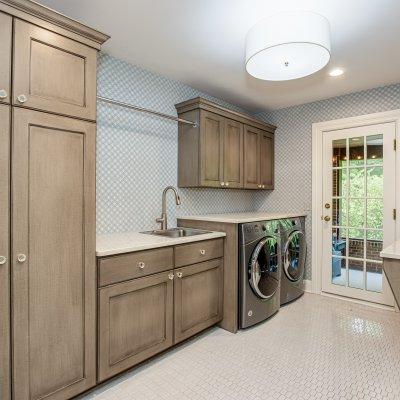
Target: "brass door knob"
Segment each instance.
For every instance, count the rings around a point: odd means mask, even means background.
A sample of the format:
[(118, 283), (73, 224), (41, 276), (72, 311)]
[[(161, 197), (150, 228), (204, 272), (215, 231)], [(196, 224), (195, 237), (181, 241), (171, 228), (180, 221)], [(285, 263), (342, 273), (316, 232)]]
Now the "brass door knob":
[(329, 203), (325, 203), (324, 207), (327, 209), (330, 209), (331, 205)]
[(327, 223), (328, 222), (331, 220), (330, 216), (325, 216), (324, 219)]

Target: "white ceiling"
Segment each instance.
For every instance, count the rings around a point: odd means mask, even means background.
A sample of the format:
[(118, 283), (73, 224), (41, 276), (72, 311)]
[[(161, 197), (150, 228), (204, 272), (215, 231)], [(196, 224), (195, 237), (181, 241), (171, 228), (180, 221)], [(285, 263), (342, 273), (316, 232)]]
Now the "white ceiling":
[[(254, 111), (280, 108), (295, 105), (374, 87), (400, 82), (400, 0), (193, 0), (38, 0), (46, 5), (111, 35), (111, 40), (106, 43), (104, 50), (114, 56), (155, 72), (186, 83), (198, 89)], [(259, 19), (286, 10), (309, 10), (319, 12), (328, 18), (331, 24), (332, 55), (330, 63), (325, 69), (309, 77), (287, 82), (265, 82), (253, 78), (246, 73), (244, 63), (246, 33)], [(345, 68), (344, 76), (333, 78), (328, 75), (329, 69), (338, 66)]]

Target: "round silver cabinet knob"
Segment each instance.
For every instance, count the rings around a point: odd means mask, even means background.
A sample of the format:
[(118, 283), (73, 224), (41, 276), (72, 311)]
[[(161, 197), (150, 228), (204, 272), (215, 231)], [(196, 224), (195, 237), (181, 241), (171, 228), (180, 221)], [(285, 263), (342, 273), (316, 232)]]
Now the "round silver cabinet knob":
[(175, 279), (174, 278), (174, 274), (173, 273), (169, 273), (171, 274), (168, 274), (168, 278), (171, 280)]
[(262, 185), (263, 190), (265, 187), (265, 185)]
[(24, 263), (26, 261), (27, 257), (26, 255), (21, 253), (22, 254), (18, 254), (17, 259), (19, 263)]
[(201, 249), (200, 252), (201, 255), (205, 255), (206, 252), (205, 249)]
[(24, 103), (28, 100), (26, 95), (22, 94), (18, 96), (17, 99), (19, 103)]
[(145, 263), (143, 262), (138, 262), (137, 265), (140, 269), (144, 269), (145, 267)]
[(2, 89), (0, 89), (0, 99), (4, 99), (7, 98), (8, 95), (6, 90)]
[(229, 182), (226, 182), (225, 185), (228, 186), (229, 186)]
[(178, 278), (182, 278), (183, 274), (182, 272), (177, 272), (177, 276)]
[(221, 182), (221, 184), (220, 182), (221, 186), (225, 186), (225, 182)]
[(6, 263), (7, 259), (5, 256), (0, 256), (0, 265), (2, 265)]

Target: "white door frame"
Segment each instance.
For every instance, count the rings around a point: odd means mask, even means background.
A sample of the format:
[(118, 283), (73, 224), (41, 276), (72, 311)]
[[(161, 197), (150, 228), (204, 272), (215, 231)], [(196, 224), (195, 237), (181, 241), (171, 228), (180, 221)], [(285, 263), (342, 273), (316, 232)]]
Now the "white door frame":
[[(322, 228), (321, 217), (323, 214), (323, 195), (322, 191), (323, 169), (322, 149), (323, 141), (323, 134), (329, 131), (383, 123), (394, 122), (396, 131), (395, 136), (398, 144), (400, 128), (400, 109), (390, 111), (352, 117), (316, 123), (312, 123), (312, 293), (321, 294), (322, 282)], [(400, 218), (396, 219), (396, 239), (400, 239)], [(400, 172), (396, 176), (396, 188), (398, 193), (400, 186)], [(396, 162), (396, 166), (400, 166), (400, 151), (397, 151), (395, 156)], [(396, 194), (396, 210), (400, 205), (400, 195)]]

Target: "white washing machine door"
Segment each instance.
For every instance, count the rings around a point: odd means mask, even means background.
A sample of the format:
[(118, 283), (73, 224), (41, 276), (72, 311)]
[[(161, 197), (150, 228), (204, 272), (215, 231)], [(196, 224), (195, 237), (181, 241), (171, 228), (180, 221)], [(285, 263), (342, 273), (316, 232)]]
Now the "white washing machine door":
[(299, 281), (303, 276), (305, 267), (306, 249), (306, 243), (305, 236), (303, 232), (299, 230), (294, 230), (289, 236), (285, 244), (284, 251), (284, 261), (283, 266), (284, 272), (287, 277), (290, 281), (295, 282)]
[(280, 252), (278, 240), (272, 236), (267, 236), (260, 241), (255, 248), (251, 257), (249, 265), (249, 279), (250, 285), (255, 295), (262, 299), (269, 299), (275, 294), (279, 286), (279, 252)]

